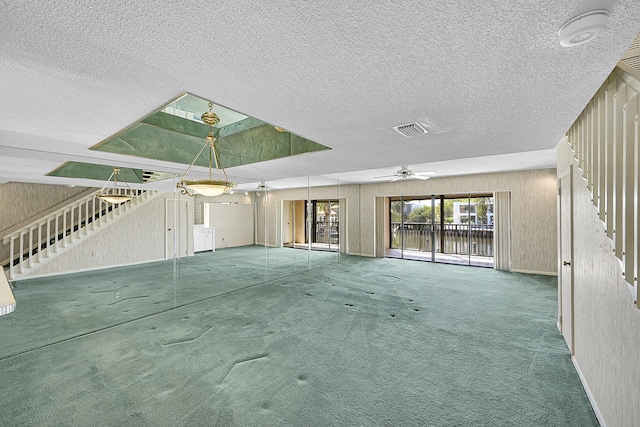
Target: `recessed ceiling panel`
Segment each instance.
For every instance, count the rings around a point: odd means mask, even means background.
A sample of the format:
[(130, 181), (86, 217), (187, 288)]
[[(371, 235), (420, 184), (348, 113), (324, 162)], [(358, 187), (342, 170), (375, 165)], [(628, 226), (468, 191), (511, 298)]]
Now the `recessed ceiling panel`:
[(144, 183), (157, 181), (172, 178), (176, 176), (175, 174), (122, 167), (116, 165), (112, 166), (107, 165), (83, 163), (79, 162), (67, 162), (62, 165), (53, 171), (48, 173), (47, 176), (52, 176), (72, 178), (78, 178), (93, 179), (106, 182), (110, 177), (114, 166), (120, 169), (120, 178), (129, 183)]
[[(119, 133), (90, 148), (101, 151), (185, 164), (190, 164), (202, 148), (209, 128), (200, 118), (203, 112), (209, 111), (208, 101), (190, 94), (185, 94), (177, 100), (170, 103)], [(291, 133), (260, 120), (214, 104), (212, 110), (221, 120), (215, 127), (215, 133), (222, 163), (225, 168), (329, 149), (330, 148)], [(202, 154), (194, 164), (208, 168), (209, 157)]]

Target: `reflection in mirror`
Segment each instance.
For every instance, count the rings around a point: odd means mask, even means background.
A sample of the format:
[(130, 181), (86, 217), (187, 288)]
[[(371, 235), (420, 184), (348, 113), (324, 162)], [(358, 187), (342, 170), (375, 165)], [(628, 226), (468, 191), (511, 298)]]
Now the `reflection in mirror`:
[[(338, 261), (341, 254), (359, 254), (360, 186), (356, 184), (308, 178), (306, 186), (290, 189), (274, 189), (259, 196), (254, 192), (230, 194), (217, 198), (201, 196), (187, 197), (175, 190), (160, 193), (144, 207), (118, 224), (123, 233), (117, 247), (98, 246), (94, 261), (108, 252), (123, 252), (132, 257), (136, 254), (120, 243), (133, 236), (142, 236), (149, 242), (145, 250), (154, 251), (154, 261), (53, 277), (35, 278), (18, 283), (14, 292), (16, 299), (29, 293), (39, 296), (31, 301), (24, 299), (20, 308), (10, 316), (2, 316), (7, 328), (2, 331), (13, 336), (0, 349), (0, 357), (7, 357), (104, 328), (122, 324), (154, 315), (167, 316), (175, 307), (187, 307), (195, 312), (215, 298), (245, 287)], [(329, 224), (328, 239), (338, 237), (325, 243), (332, 250), (310, 250), (313, 220), (321, 224), (320, 212), (324, 213), (325, 233)], [(211, 249), (195, 237), (199, 233), (205, 233), (207, 228), (213, 229), (213, 243)], [(65, 313), (53, 319), (44, 317), (43, 306), (58, 307)], [(181, 337), (171, 335), (171, 331), (164, 331), (158, 342), (168, 345)], [(25, 334), (23, 325), (41, 324), (38, 335)], [(330, 202), (319, 210), (316, 202), (315, 218), (308, 217), (308, 212), (314, 212), (312, 200)], [(56, 289), (55, 293), (37, 293), (44, 289)], [(180, 174), (175, 171), (174, 184)], [(192, 326), (198, 332), (200, 325)]]
[(337, 180), (324, 177), (309, 177), (309, 194), (307, 204), (307, 216), (308, 232), (307, 237), (310, 253), (310, 267), (329, 264), (338, 262), (339, 246), (339, 228), (340, 210), (339, 187)]
[[(306, 214), (311, 182), (300, 189), (267, 191), (258, 196), (255, 191), (227, 194), (217, 198), (199, 195), (189, 198), (176, 189), (179, 179), (201, 150), (210, 128), (198, 118), (208, 109), (208, 101), (187, 94), (95, 145), (90, 149), (110, 153), (114, 156), (144, 158), (162, 170), (130, 169), (139, 179), (135, 188), (154, 194), (133, 215), (121, 220), (100, 237), (92, 238), (93, 243), (77, 245), (78, 251), (58, 258), (73, 265), (39, 278), (27, 279), (17, 284), (16, 293), (37, 295), (32, 301), (25, 300), (17, 311), (2, 318), (14, 338), (3, 341), (0, 357), (9, 357), (106, 328), (155, 315), (163, 316), (175, 308), (206, 301), (229, 292), (309, 268), (311, 264)], [(215, 104), (213, 110), (221, 119), (214, 131), (218, 140), (222, 163), (227, 169), (235, 166), (325, 150), (329, 148)], [(69, 178), (88, 177), (93, 180), (104, 165), (68, 163), (56, 174)], [(211, 171), (208, 156), (202, 156), (196, 161), (190, 173), (205, 180)], [(294, 231), (282, 221), (286, 211), (306, 221)], [(334, 182), (330, 191), (315, 197), (319, 200), (338, 200), (338, 193)], [(24, 325), (38, 324), (38, 334), (24, 338)], [(167, 333), (158, 338), (161, 345), (169, 345), (180, 338)], [(59, 307), (56, 318), (45, 318), (43, 307)], [(67, 221), (63, 235), (77, 235)], [(87, 224), (89, 215), (85, 206), (82, 216)], [(37, 292), (42, 289), (56, 289), (55, 293)], [(335, 257), (334, 251), (316, 253)], [(308, 244), (305, 249), (296, 249), (301, 245)], [(79, 259), (88, 264), (78, 266)], [(261, 146), (255, 140), (266, 141)], [(70, 212), (64, 221), (72, 219)], [(285, 200), (296, 201), (285, 205)]]

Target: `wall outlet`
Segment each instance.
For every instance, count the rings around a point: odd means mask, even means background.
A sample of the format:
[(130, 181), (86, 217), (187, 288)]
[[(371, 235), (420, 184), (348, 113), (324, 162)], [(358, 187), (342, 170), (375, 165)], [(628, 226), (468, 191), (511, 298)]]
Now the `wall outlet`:
[(91, 254), (92, 257), (94, 257), (98, 254), (97, 253), (96, 251), (92, 251)]

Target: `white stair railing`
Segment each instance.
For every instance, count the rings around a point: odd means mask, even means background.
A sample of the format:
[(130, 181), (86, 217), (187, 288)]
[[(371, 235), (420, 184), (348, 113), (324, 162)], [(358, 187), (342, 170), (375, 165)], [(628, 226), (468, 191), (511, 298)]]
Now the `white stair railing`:
[(604, 225), (604, 231), (611, 240), (613, 253), (620, 263), (622, 276), (629, 285), (636, 305), (638, 305), (638, 287), (640, 247), (639, 236), (640, 232), (638, 203), (640, 183), (640, 153), (638, 115), (640, 108), (640, 81), (637, 74), (625, 67), (616, 67), (566, 134), (587, 185), (592, 194), (592, 200), (597, 209), (597, 213)]
[[(134, 190), (136, 196), (132, 201), (119, 205), (106, 204), (97, 199), (98, 190), (70, 201), (62, 207), (45, 213), (27, 224), (21, 224), (7, 231), (3, 239), (3, 244), (9, 244), (9, 278), (13, 280), (16, 276), (23, 275), (27, 269), (31, 269), (38, 264), (54, 256), (84, 237), (95, 232), (101, 227), (154, 196), (157, 192)], [(126, 189), (117, 189), (124, 192)]]

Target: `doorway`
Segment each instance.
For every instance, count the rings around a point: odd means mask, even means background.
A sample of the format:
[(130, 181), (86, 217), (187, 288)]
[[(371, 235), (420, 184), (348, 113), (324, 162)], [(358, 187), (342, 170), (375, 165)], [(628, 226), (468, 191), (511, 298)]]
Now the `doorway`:
[(390, 199), (390, 246), (385, 255), (390, 257), (464, 265), (494, 267), (493, 248), (493, 194), (466, 194), (464, 195), (436, 195), (416, 197), (398, 197)]
[(282, 246), (288, 247), (337, 252), (340, 250), (340, 200), (287, 200), (282, 202)]
[(574, 306), (573, 261), (573, 193), (572, 188), (573, 166), (571, 166), (568, 173), (559, 179), (559, 205), (560, 227), (560, 255), (561, 265), (559, 266), (558, 307), (559, 311), (558, 322), (558, 327), (563, 336), (572, 355), (575, 354), (574, 343), (575, 341), (573, 323)]
[(306, 200), (284, 200), (282, 203), (282, 246), (293, 248), (308, 248), (306, 226)]
[(339, 251), (339, 229), (340, 205), (338, 200), (312, 200), (310, 204), (311, 208), (310, 217), (311, 224), (310, 231), (311, 234), (310, 239), (312, 249), (320, 250), (335, 251)]
[(166, 199), (165, 210), (165, 258), (168, 259), (185, 257), (194, 251), (188, 247), (192, 244), (192, 238), (188, 235), (192, 234), (192, 228), (190, 228), (190, 217), (189, 202), (185, 200), (173, 199)]

